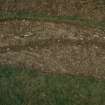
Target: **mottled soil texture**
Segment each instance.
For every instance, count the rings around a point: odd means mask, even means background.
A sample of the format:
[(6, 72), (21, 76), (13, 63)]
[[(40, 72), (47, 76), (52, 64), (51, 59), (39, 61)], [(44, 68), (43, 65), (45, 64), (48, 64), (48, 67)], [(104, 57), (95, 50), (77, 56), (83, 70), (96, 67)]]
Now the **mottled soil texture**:
[(28, 11), (33, 12), (39, 14), (45, 14), (53, 16), (78, 16), (85, 19), (91, 19), (95, 20), (93, 19), (100, 21), (105, 21), (105, 0), (0, 0), (0, 11), (14, 11), (12, 12), (19, 11), (26, 11), (24, 12)]
[(100, 77), (104, 78), (105, 76), (105, 31), (95, 28), (91, 28), (84, 26), (84, 27), (77, 24), (70, 23), (66, 23), (60, 22), (62, 23), (53, 22), (33, 21), (20, 20), (22, 21), (13, 20), (15, 21), (8, 21), (0, 22), (0, 64), (4, 65), (5, 64), (15, 65), (21, 67), (32, 68), (41, 70), (45, 72), (55, 72), (76, 74), (91, 75), (96, 77)]

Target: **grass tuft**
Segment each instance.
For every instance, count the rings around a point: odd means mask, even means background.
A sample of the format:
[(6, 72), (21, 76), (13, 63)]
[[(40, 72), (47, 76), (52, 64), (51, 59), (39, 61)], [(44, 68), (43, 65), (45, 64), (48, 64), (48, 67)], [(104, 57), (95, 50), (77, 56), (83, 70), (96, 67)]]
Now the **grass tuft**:
[(48, 74), (40, 72), (41, 71), (34, 70), (18, 69), (14, 67), (8, 67), (0, 67), (0, 105), (105, 105), (105, 81), (103, 80), (96, 80), (96, 79), (92, 77), (76, 76), (64, 74)]
[(49, 21), (64, 22), (70, 22), (77, 23), (83, 26), (93, 27), (98, 28), (104, 30), (105, 30), (105, 22), (101, 21), (103, 22), (100, 22), (96, 20), (92, 20), (82, 19), (81, 17), (77, 16), (50, 16), (46, 14), (48, 13), (36, 13), (25, 11), (20, 11), (12, 12), (6, 11), (8, 12), (0, 11), (0, 21), (13, 20), (24, 20), (22, 19), (31, 20), (36, 20), (45, 21)]

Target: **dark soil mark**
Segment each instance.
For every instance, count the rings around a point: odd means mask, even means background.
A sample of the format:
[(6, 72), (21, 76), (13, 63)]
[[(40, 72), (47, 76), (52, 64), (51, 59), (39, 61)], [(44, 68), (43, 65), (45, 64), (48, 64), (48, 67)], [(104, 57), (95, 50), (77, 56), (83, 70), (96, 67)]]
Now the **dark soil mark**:
[(30, 47), (33, 48), (41, 48), (39, 49), (44, 48), (48, 48), (52, 46), (62, 46), (62, 47), (66, 46), (73, 45), (77, 46), (80, 45), (87, 48), (92, 46), (93, 45), (94, 45), (103, 49), (105, 49), (105, 42), (100, 40), (95, 39), (91, 40), (80, 40), (66, 39), (47, 39), (41, 40), (43, 39), (39, 40), (31, 41), (28, 42), (24, 45), (14, 45), (2, 47), (0, 47), (0, 53), (5, 53), (9, 51), (19, 51), (27, 49)]

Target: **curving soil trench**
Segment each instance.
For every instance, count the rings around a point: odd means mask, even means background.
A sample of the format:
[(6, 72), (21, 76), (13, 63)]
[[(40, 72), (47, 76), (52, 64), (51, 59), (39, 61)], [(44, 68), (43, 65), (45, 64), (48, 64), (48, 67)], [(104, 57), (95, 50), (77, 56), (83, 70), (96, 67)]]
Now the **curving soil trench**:
[(28, 21), (24, 20), (20, 21), (15, 20), (13, 21), (8, 21), (0, 22), (0, 64), (3, 65), (13, 65), (21, 67), (30, 68), (41, 70), (45, 72), (52, 72), (65, 73), (76, 74), (91, 75), (96, 77), (103, 78), (105, 77), (105, 32), (99, 29), (80, 26), (81, 25), (70, 23), (56, 23), (52, 22), (34, 21)]

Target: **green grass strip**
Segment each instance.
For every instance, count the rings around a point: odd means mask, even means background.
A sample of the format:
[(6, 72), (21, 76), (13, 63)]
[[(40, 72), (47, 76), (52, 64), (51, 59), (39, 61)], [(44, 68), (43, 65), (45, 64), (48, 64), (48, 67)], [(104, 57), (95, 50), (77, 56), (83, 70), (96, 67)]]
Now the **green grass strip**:
[(92, 77), (76, 76), (64, 74), (46, 74), (36, 70), (32, 70), (20, 69), (13, 67), (8, 67), (10, 66), (6, 67), (0, 67), (0, 105), (105, 105), (105, 81), (103, 80), (96, 80), (96, 79)]
[(82, 19), (81, 17), (77, 16), (48, 16), (47, 14), (43, 13), (39, 13), (27, 12), (23, 11), (11, 12), (5, 12), (1, 11), (0, 14), (0, 21), (13, 20), (17, 20), (15, 19), (20, 20), (24, 20), (22, 19), (31, 20), (36, 20), (45, 21), (49, 21), (64, 22), (69, 22), (78, 23), (83, 26), (93, 27), (98, 28), (104, 30), (105, 30), (105, 22), (101, 22), (94, 20)]

